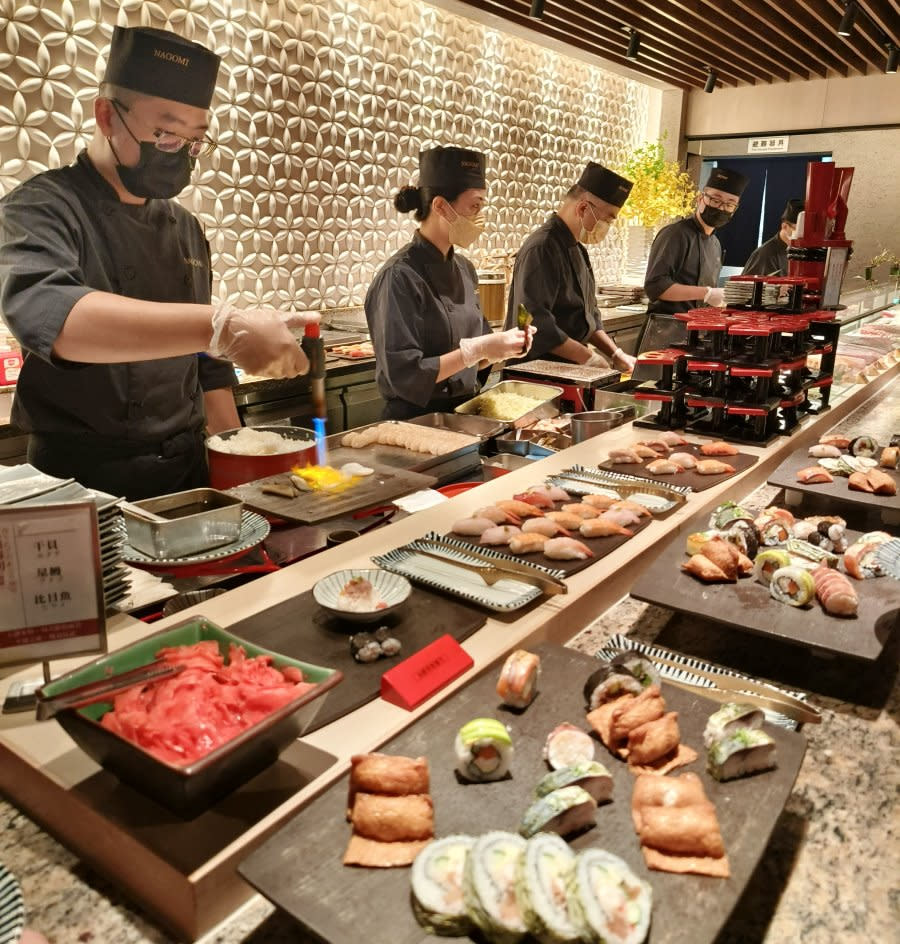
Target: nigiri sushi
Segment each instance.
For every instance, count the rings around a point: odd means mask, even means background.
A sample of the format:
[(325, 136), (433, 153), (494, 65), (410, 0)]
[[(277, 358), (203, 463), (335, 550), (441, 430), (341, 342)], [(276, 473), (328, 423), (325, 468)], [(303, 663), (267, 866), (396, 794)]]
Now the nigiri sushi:
[(557, 511), (553, 512), (547, 512), (545, 517), (549, 519), (563, 528), (569, 531), (577, 531), (584, 519), (578, 515), (562, 511)]
[(841, 456), (841, 450), (836, 446), (828, 444), (819, 443), (811, 446), (808, 451), (809, 456), (815, 458), (837, 458)]
[(608, 461), (614, 464), (640, 464), (642, 460), (640, 455), (630, 448), (624, 448), (611, 450), (608, 456)]
[(604, 537), (616, 535), (621, 535), (629, 537), (633, 536), (633, 532), (606, 517), (600, 517), (586, 520), (580, 526), (580, 533), (583, 537), (590, 538)]
[(651, 517), (651, 512), (643, 505), (634, 501), (626, 499), (620, 499), (610, 506), (611, 509), (626, 509), (635, 513), (640, 517)]
[(522, 523), (521, 528), (522, 532), (526, 534), (538, 534), (548, 537), (555, 537), (559, 535), (569, 536), (569, 531), (553, 520), (547, 517), (528, 519)]
[(669, 460), (678, 464), (685, 470), (691, 470), (696, 468), (697, 460), (694, 455), (684, 452), (678, 452), (670, 454)]
[(475, 512), (472, 517), (477, 518), (486, 518), (490, 520), (495, 524), (513, 523), (518, 519), (494, 505), (490, 505), (480, 509)]
[(583, 503), (569, 503), (562, 506), (561, 511), (576, 515), (580, 518), (584, 519), (596, 517), (600, 514), (600, 510), (589, 504)]
[(520, 527), (512, 525), (498, 525), (486, 530), (481, 534), (480, 543), (488, 545), (508, 545), (512, 537), (521, 533)]
[(735, 473), (735, 468), (729, 464), (720, 461), (716, 459), (707, 459), (698, 461), (695, 472), (704, 475), (715, 475), (731, 473)]
[(677, 446), (685, 445), (689, 442), (685, 438), (676, 432), (667, 430), (659, 433), (658, 440), (672, 447)]
[(626, 508), (610, 508), (603, 512), (600, 517), (606, 520), (611, 521), (621, 527), (628, 527), (640, 525), (640, 517), (634, 512)]
[(495, 527), (495, 523), (491, 520), (485, 517), (471, 517), (458, 520), (452, 525), (451, 529), (453, 533), (464, 536), (480, 536), (487, 530)]
[(561, 560), (584, 560), (595, 556), (593, 552), (582, 542), (572, 538), (563, 537), (549, 539), (543, 546), (543, 553), (547, 558)]
[(671, 451), (670, 445), (661, 437), (654, 439), (641, 441), (642, 445), (648, 446), (653, 449), (658, 454), (662, 456), (668, 456)]
[(830, 483), (834, 481), (832, 475), (825, 469), (820, 466), (812, 466), (798, 470), (796, 474), (797, 480), (804, 484), (815, 484)]
[(587, 494), (581, 497), (581, 504), (586, 504), (601, 510), (605, 510), (620, 499), (609, 495), (593, 494)]
[(656, 459), (659, 455), (654, 449), (642, 443), (637, 443), (628, 448), (630, 449), (642, 458)]
[(826, 433), (819, 438), (819, 444), (832, 445), (843, 451), (849, 447), (851, 440), (847, 437)]
[(521, 501), (541, 509), (548, 509), (552, 510), (555, 506), (553, 500), (549, 495), (542, 491), (536, 490), (531, 490), (514, 495), (514, 500)]
[(541, 551), (544, 545), (549, 539), (547, 536), (539, 533), (520, 533), (512, 536), (509, 541), (509, 547), (510, 551), (516, 554), (524, 554), (535, 553)]
[(849, 617), (856, 615), (859, 601), (856, 592), (847, 577), (835, 569), (821, 565), (811, 572), (815, 585), (816, 595), (825, 611), (833, 615)]
[(566, 502), (571, 501), (571, 496), (566, 490), (556, 485), (545, 485), (541, 486), (533, 486), (528, 491), (540, 489), (545, 490), (550, 497), (556, 502)]
[(535, 517), (543, 515), (542, 511), (529, 503), (519, 500), (513, 499), (511, 500), (502, 500), (495, 503), (497, 507), (511, 515), (515, 516), (521, 519), (529, 517)]
[(684, 471), (684, 467), (670, 459), (660, 458), (648, 463), (646, 467), (647, 471), (653, 474), (660, 475), (676, 474)]
[(705, 443), (700, 447), (700, 451), (703, 455), (712, 457), (721, 456), (732, 456), (738, 454), (738, 448), (732, 444), (724, 441), (712, 441), (714, 442)]

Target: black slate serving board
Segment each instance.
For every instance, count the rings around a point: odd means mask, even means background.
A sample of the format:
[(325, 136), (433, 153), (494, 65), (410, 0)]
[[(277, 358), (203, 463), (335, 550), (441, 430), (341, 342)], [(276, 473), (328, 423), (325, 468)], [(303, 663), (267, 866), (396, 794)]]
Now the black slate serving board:
[[(691, 519), (675, 537), (659, 551), (653, 563), (638, 579), (630, 593), (634, 598), (688, 614), (709, 619), (739, 629), (820, 650), (865, 660), (877, 659), (898, 619), (900, 612), (900, 582), (887, 577), (858, 581), (850, 578), (859, 598), (858, 616), (850, 619), (828, 615), (816, 600), (805, 608), (798, 608), (777, 602), (770, 594), (768, 588), (752, 578), (743, 578), (736, 584), (705, 584), (681, 570), (680, 565), (688, 560), (685, 550), (686, 535), (707, 529), (709, 514), (703, 514)], [(853, 541), (860, 533), (847, 530), (848, 540)]]
[[(522, 713), (500, 707), (495, 690), (497, 671), (486, 672), (380, 749), (386, 753), (428, 757), (437, 837), (462, 832), (477, 836), (493, 828), (516, 831), (538, 780), (549, 770), (540, 755), (547, 733), (565, 720), (585, 728), (582, 685), (599, 661), (570, 649), (546, 644), (536, 648), (543, 661), (539, 695), (529, 708)], [(795, 781), (807, 745), (803, 735), (766, 724), (766, 729), (777, 742), (778, 769), (721, 785), (703, 771), (700, 759), (685, 769), (700, 773), (708, 798), (715, 804), (732, 872), (729, 880), (656, 872), (646, 869), (629, 812), (634, 776), (597, 741), (596, 756), (614, 777), (613, 800), (596, 811), (596, 826), (570, 841), (575, 850), (595, 845), (617, 854), (653, 886), (653, 916), (648, 941), (652, 944), (704, 944), (713, 940), (738, 900), (761, 855)], [(445, 940), (425, 933), (416, 922), (410, 904), (409, 868), (364, 870), (341, 865), (350, 830), (346, 820), (347, 776), (310, 804), (240, 865), (239, 872), (258, 890), (314, 934), (332, 944), (361, 940), (369, 944), (420, 944)], [(453, 741), (459, 726), (478, 716), (498, 717), (509, 727), (515, 747), (510, 779), (488, 784), (460, 784), (454, 773)], [(667, 707), (678, 711), (682, 742), (702, 749), (702, 728), (718, 704), (663, 684)], [(315, 849), (315, 866), (309, 861)]]
[[(229, 627), (229, 631), (252, 642), (291, 657), (340, 670), (344, 675), (343, 681), (332, 690), (306, 733), (317, 730), (379, 696), (382, 674), (442, 635), (449, 634), (460, 643), (485, 623), (485, 614), (478, 608), (414, 586), (411, 595), (400, 608), (374, 623), (353, 623), (334, 617), (318, 605), (309, 591), (262, 611)], [(355, 632), (375, 629), (385, 624), (404, 646), (397, 656), (366, 664), (356, 663), (350, 652), (349, 638)]]
[(700, 444), (691, 443), (684, 446), (673, 447), (672, 452), (683, 451), (694, 455), (699, 459), (717, 459), (734, 467), (735, 472), (717, 475), (702, 475), (692, 470), (688, 470), (670, 475), (656, 475), (646, 470), (646, 463), (654, 461), (649, 458), (641, 463), (613, 463), (607, 460), (600, 463), (599, 468), (642, 477), (652, 481), (670, 485), (689, 486), (696, 492), (703, 491), (755, 465), (758, 460), (757, 456), (739, 452), (735, 455), (718, 457), (712, 456), (704, 456), (700, 451)]

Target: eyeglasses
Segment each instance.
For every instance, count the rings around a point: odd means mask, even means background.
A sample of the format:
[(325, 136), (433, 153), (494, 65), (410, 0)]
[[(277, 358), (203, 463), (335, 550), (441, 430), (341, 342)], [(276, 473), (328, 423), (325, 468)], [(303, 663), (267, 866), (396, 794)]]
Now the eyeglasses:
[(607, 216), (603, 216), (604, 210), (590, 201), (586, 200), (586, 204), (590, 207), (596, 221), (606, 223), (607, 226), (611, 226), (616, 220), (616, 215), (610, 216), (607, 212)]
[(724, 202), (720, 199), (705, 192), (702, 192), (702, 196), (711, 207), (724, 210), (730, 213), (734, 213), (738, 207), (738, 202)]
[[(207, 138), (189, 138), (174, 132), (160, 129), (156, 129), (152, 132), (154, 139), (154, 145), (157, 149), (166, 153), (176, 153), (186, 146), (190, 157), (195, 158), (209, 155), (217, 148), (217, 142)], [(131, 133), (119, 109), (129, 112), (130, 108), (116, 99), (111, 99), (112, 104), (127, 130)]]

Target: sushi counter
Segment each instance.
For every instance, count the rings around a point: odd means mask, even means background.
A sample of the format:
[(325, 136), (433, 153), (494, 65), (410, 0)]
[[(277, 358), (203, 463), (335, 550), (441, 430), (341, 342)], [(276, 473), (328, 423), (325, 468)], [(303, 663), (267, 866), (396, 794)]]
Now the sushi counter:
[[(747, 885), (723, 885), (738, 904), (719, 936), (652, 928), (649, 940), (715, 941), (722, 944), (889, 940), (898, 916), (889, 898), (891, 875), (897, 875), (897, 842), (890, 825), (897, 737), (896, 632), (871, 664), (851, 663), (855, 685), (846, 682), (846, 664), (770, 638), (726, 631), (719, 625), (637, 602), (626, 595), (670, 540), (728, 499), (739, 500), (755, 512), (768, 505), (777, 491), (764, 483), (792, 452), (814, 445), (825, 431), (842, 426), (883, 438), (900, 408), (897, 364), (817, 417), (806, 419), (795, 436), (764, 446), (741, 446), (756, 462), (702, 490), (583, 569), (566, 572), (567, 594), (549, 596), (509, 614), (494, 612), (461, 644), (475, 665), (411, 712), (379, 698), (306, 735), (285, 752), (255, 793), (240, 792), (186, 828), (176, 818), (129, 804), (129, 793), (79, 751), (54, 722), (41, 724), (19, 714), (0, 717), (0, 789), (15, 805), (1, 804), (0, 861), (18, 876), (24, 890), (29, 925), (41, 929), (54, 944), (91, 940), (144, 943), (208, 936), (218, 944), (312, 942), (296, 924), (251, 891), (235, 872), (252, 851), (276, 841), (311, 803), (327, 800), (329, 786), (347, 773), (351, 755), (373, 751), (398, 736), (411, 738), (419, 720), (452, 711), (475, 685), (492, 689), (502, 661), (513, 648), (559, 644), (593, 657), (617, 634), (730, 667), (811, 695), (810, 702), (823, 712), (823, 725), (806, 725), (794, 744), (807, 740), (805, 761), (779, 818), (771, 810), (764, 830), (775, 829)], [(371, 559), (432, 532), (445, 535), (452, 523), (575, 465), (594, 466), (648, 434), (628, 424), (489, 482), (443, 503), (238, 588), (153, 627), (162, 629), (199, 613), (223, 628), (244, 624), (298, 596), (336, 569), (371, 566)], [(344, 850), (350, 832), (339, 815), (330, 826), (282, 854), (277, 867), (287, 886), (315, 868), (325, 840)], [(111, 650), (148, 635), (149, 627), (123, 616), (110, 626)], [(692, 694), (676, 702), (686, 719), (701, 700)], [(33, 669), (0, 680), (2, 695), (13, 681), (35, 676)], [(621, 814), (628, 818), (626, 796), (616, 795)], [(63, 850), (47, 832), (61, 839), (78, 857)], [(55, 675), (75, 665), (54, 662)], [(765, 774), (747, 784), (765, 789)], [(718, 706), (703, 699), (706, 716)], [(695, 883), (721, 880), (677, 877)], [(408, 908), (408, 893), (395, 907)], [(578, 695), (584, 678), (572, 682)]]

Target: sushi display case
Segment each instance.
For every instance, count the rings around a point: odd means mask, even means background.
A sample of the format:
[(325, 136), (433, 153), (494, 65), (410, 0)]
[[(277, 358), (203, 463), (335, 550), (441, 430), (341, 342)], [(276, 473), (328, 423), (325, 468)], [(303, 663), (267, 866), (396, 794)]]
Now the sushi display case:
[[(542, 661), (538, 695), (525, 711), (503, 707), (496, 692), (497, 671), (486, 672), (377, 750), (386, 754), (427, 758), (436, 837), (464, 834), (477, 837), (491, 830), (518, 831), (537, 784), (550, 770), (541, 753), (549, 733), (564, 721), (588, 731), (582, 686), (600, 664), (596, 658), (546, 643), (534, 649)], [(594, 758), (606, 767), (613, 780), (612, 800), (596, 809), (594, 824), (569, 839), (571, 850), (603, 849), (621, 858), (652, 890), (652, 912), (648, 944), (682, 944), (686, 926), (691, 928), (691, 944), (711, 944), (727, 920), (757, 864), (793, 786), (807, 746), (803, 734), (768, 724), (764, 728), (777, 744), (777, 768), (748, 778), (718, 784), (697, 760), (686, 769), (696, 772), (716, 809), (732, 873), (727, 880), (649, 870), (644, 863), (632, 820), (631, 799), (635, 776), (597, 741)], [(335, 944), (362, 939), (372, 944), (420, 944), (439, 940), (418, 924), (411, 905), (409, 868), (354, 868), (341, 864), (352, 830), (347, 822), (348, 780), (345, 775), (240, 864), (239, 872), (250, 884), (320, 940)], [(467, 783), (458, 776), (454, 741), (461, 727), (476, 718), (498, 718), (509, 732), (513, 749), (508, 776), (496, 782)], [(702, 696), (663, 684), (666, 705), (677, 712), (682, 741), (702, 750), (704, 726), (718, 705)], [(310, 848), (317, 851), (317, 869), (284, 868), (286, 862), (299, 862)]]

